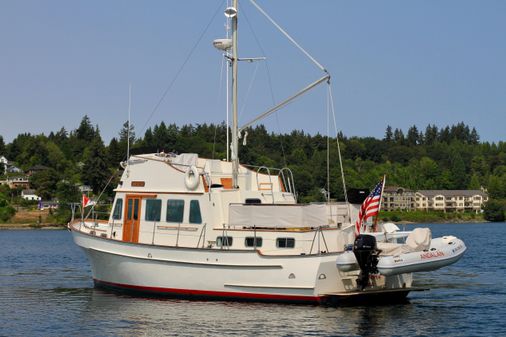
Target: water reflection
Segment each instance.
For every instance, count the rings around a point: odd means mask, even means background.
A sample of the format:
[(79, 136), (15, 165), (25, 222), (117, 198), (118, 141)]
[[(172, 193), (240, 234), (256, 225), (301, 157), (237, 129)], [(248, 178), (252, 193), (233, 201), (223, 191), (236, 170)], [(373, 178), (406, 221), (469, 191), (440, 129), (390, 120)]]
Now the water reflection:
[(0, 235), (0, 317), (0, 336), (72, 336), (76, 335), (97, 336), (274, 336), (449, 336), (504, 335), (502, 319), (505, 315), (506, 291), (503, 285), (506, 274), (503, 259), (506, 253), (497, 251), (500, 242), (498, 234), (505, 225), (481, 225), (433, 225), (434, 236), (454, 233), (465, 240), (469, 248), (464, 258), (455, 265), (440, 272), (417, 274), (416, 285), (431, 288), (431, 291), (410, 294), (410, 303), (390, 306), (360, 307), (331, 307), (200, 301), (140, 298), (111, 293), (93, 288), (89, 265), (83, 253), (73, 245), (69, 234), (65, 232), (44, 232), (40, 231), (4, 232)]

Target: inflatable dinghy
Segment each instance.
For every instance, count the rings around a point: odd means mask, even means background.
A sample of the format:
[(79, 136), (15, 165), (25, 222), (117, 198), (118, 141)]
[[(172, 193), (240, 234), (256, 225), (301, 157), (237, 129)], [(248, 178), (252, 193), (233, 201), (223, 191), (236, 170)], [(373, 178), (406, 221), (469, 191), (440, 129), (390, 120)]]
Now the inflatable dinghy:
[[(452, 264), (458, 261), (466, 251), (466, 247), (463, 241), (453, 236), (444, 236), (440, 238), (430, 239), (430, 229), (421, 228), (417, 228), (409, 234), (405, 244), (401, 244), (384, 242), (378, 242), (376, 247), (371, 248), (371, 256), (370, 260), (374, 260), (372, 269), (382, 275), (388, 276), (399, 274), (430, 271), (438, 269)], [(357, 259), (356, 244), (353, 250), (348, 250), (340, 254), (336, 260), (336, 266), (340, 271), (345, 272), (361, 269)], [(373, 237), (375, 235), (367, 235)]]

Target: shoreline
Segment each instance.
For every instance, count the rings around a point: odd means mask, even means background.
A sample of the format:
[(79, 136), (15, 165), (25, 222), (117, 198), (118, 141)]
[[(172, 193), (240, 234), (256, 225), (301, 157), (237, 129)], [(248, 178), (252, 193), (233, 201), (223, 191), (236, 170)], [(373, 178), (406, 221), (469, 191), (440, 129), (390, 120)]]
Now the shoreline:
[(66, 225), (50, 224), (43, 224), (37, 225), (39, 224), (21, 223), (0, 223), (0, 231), (3, 230), (29, 230), (33, 229), (42, 230), (57, 230), (66, 229)]

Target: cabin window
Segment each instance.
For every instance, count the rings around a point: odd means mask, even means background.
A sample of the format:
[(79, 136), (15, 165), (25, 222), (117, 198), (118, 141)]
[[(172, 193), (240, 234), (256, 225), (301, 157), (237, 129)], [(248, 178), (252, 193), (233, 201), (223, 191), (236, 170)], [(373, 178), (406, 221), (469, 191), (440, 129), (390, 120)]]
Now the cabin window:
[(216, 238), (216, 245), (219, 247), (229, 247), (232, 245), (233, 241), (233, 237), (227, 236), (220, 236)]
[(262, 237), (246, 237), (245, 240), (245, 246), (248, 247), (262, 247)]
[(189, 222), (193, 224), (200, 224), (202, 223), (202, 219), (201, 214), (199, 202), (198, 200), (191, 200), (190, 203), (190, 209), (189, 218)]
[(146, 199), (146, 209), (145, 220), (150, 221), (160, 221), (161, 209), (161, 200), (159, 199)]
[(138, 215), (139, 207), (139, 199), (134, 199), (134, 205), (133, 214), (133, 218), (134, 220), (138, 220), (139, 218), (139, 213)]
[(132, 219), (132, 211), (133, 199), (127, 199), (128, 201), (127, 215), (127, 219), (130, 220)]
[(294, 248), (295, 246), (295, 239), (293, 238), (277, 238), (276, 242), (276, 246), (279, 248)]
[(167, 206), (166, 221), (169, 222), (183, 223), (184, 205), (184, 200), (176, 199), (169, 199), (167, 202)]
[(116, 202), (113, 213), (113, 219), (116, 220), (120, 220), (122, 217), (122, 213), (123, 199), (120, 198), (116, 200)]

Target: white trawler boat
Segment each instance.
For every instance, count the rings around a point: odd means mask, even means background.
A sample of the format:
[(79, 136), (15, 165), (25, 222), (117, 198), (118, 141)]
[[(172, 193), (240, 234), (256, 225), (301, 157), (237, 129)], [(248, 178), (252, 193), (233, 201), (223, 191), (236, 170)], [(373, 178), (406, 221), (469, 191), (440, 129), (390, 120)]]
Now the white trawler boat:
[[(462, 241), (452, 236), (431, 240), (430, 230), (401, 231), (393, 224), (382, 225), (374, 231), (361, 223), (379, 210), (379, 196), (371, 194), (362, 205), (349, 203), (298, 204), (292, 175), (289, 169), (254, 168), (238, 163), (238, 139), (241, 131), (252, 123), (239, 128), (237, 114), (237, 64), (239, 60), (237, 50), (237, 0), (233, 4), (224, 11), (232, 24), (232, 39), (215, 40), (215, 46), (224, 50), (232, 68), (233, 123), (230, 161), (201, 158), (196, 154), (157, 153), (131, 156), (124, 165), (124, 171), (115, 192), (113, 210), (108, 221), (78, 220), (69, 223), (76, 244), (84, 249), (91, 263), (93, 279), (96, 286), (144, 294), (193, 298), (292, 302), (297, 303), (339, 303), (350, 299), (395, 301), (404, 298), (413, 289), (413, 272), (432, 270), (454, 262), (462, 256), (466, 248)], [(304, 51), (325, 73), (323, 77), (260, 116), (266, 116), (318, 84), (329, 81), (330, 77), (320, 65)]]

